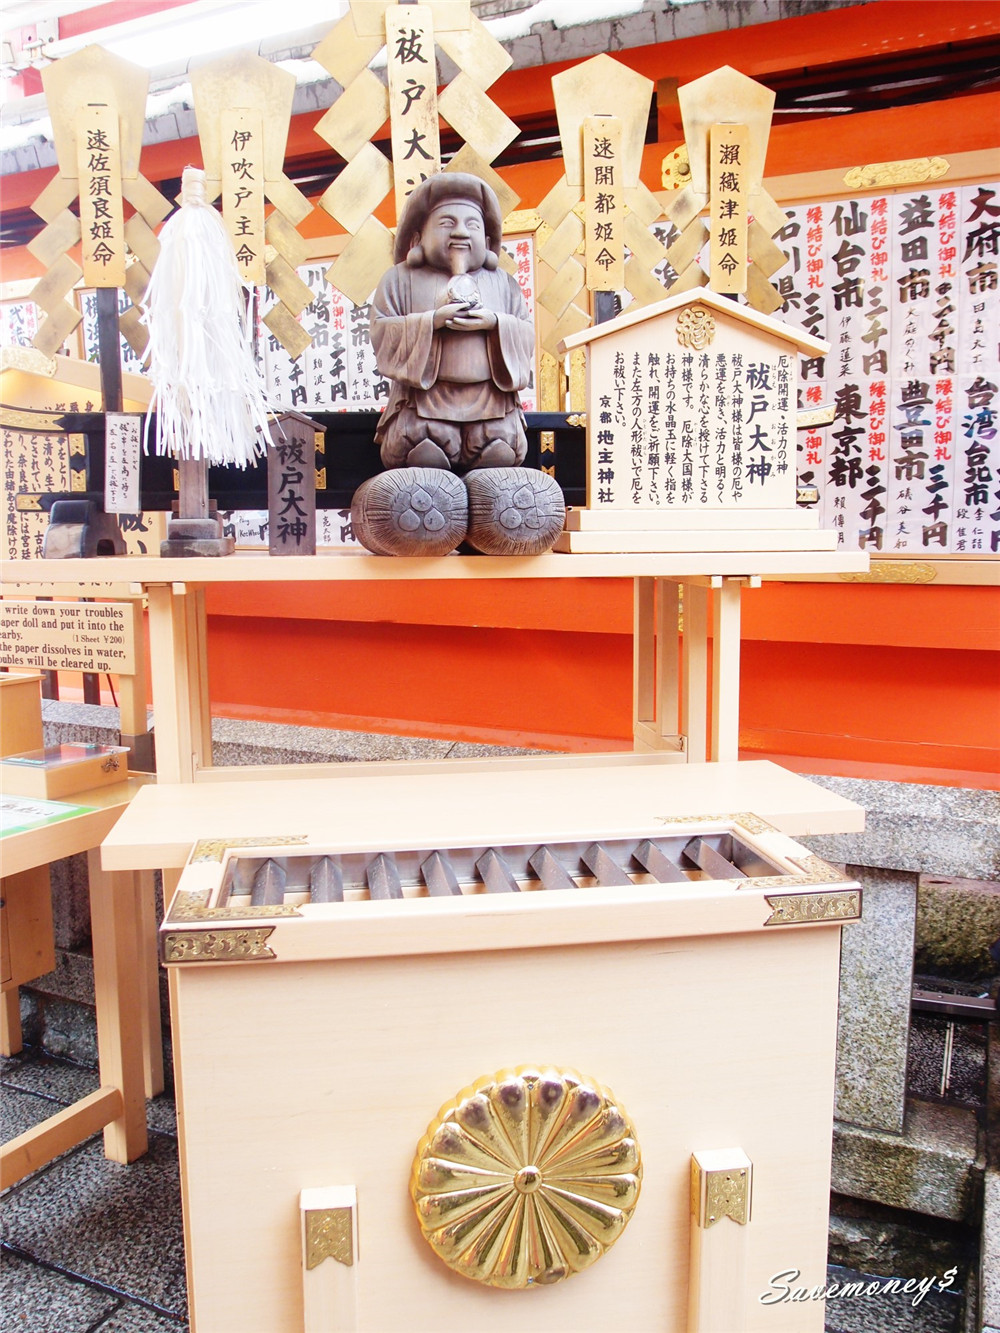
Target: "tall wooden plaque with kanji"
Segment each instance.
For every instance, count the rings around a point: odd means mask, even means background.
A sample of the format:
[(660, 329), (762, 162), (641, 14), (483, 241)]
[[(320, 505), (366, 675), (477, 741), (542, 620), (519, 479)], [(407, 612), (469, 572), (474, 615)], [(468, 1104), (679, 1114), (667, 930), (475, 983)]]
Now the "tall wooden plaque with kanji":
[(272, 441), (268, 448), (268, 542), (270, 555), (314, 555), (316, 551), (316, 456), (325, 428), (310, 418), (289, 410), (273, 420), (270, 427)]

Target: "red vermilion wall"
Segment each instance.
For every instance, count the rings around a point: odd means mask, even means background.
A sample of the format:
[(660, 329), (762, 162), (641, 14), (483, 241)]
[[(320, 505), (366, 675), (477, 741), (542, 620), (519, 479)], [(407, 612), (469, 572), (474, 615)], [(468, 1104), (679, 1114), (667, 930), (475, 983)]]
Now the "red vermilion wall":
[(793, 768), (807, 769), (810, 756), (827, 762), (815, 770), (886, 775), (897, 765), (913, 771), (895, 774), (925, 781), (994, 787), (1000, 774), (1000, 588), (815, 584), (770, 584), (744, 595), (741, 712), (741, 744), (748, 752), (791, 756)]
[(209, 589), (211, 695), (228, 715), (314, 722), (319, 725), (440, 735), (569, 749), (620, 748), (631, 736), (631, 583), (618, 580), (555, 580), (529, 584), (410, 583), (394, 585), (244, 585)]
[[(212, 699), (224, 715), (578, 750), (628, 748), (631, 732), (631, 584), (625, 580), (488, 585), (402, 584), (391, 587), (240, 585), (209, 590)], [(771, 583), (744, 593), (741, 695), (741, 747), (746, 755), (775, 757), (802, 771), (838, 772), (976, 786), (995, 786), (1000, 765), (1000, 590), (983, 588)]]

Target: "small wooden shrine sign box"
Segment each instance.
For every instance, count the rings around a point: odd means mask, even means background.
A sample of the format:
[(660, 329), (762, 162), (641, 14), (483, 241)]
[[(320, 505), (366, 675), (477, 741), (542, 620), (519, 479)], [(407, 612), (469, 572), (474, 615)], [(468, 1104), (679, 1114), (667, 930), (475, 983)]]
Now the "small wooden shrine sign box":
[(813, 550), (834, 548), (835, 534), (818, 532), (818, 516), (796, 508), (796, 391), (798, 354), (821, 355), (827, 344), (706, 289), (669, 298), (566, 338), (565, 348), (587, 347), (587, 509), (572, 511), (556, 550), (575, 552), (765, 549)]

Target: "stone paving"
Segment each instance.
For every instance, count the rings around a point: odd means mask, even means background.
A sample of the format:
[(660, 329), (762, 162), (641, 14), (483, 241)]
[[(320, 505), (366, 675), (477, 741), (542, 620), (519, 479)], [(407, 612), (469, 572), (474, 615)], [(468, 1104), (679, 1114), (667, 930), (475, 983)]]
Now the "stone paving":
[[(3, 1192), (3, 1251), (0, 1266), (0, 1327), (7, 1333), (166, 1333), (187, 1330), (185, 1274), (174, 1107), (172, 1098), (163, 1095), (148, 1104), (149, 1152), (129, 1167), (105, 1159), (101, 1134), (91, 1138)], [(98, 1087), (97, 1071), (29, 1051), (0, 1061), (0, 1128), (6, 1141)]]

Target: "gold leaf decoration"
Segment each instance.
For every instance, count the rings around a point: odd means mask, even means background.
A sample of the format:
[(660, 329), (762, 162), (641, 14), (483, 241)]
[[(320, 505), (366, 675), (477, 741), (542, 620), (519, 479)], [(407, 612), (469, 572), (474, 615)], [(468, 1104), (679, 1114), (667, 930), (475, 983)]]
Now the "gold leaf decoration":
[(844, 175), (844, 182), (849, 188), (857, 190), (921, 184), (938, 179), (948, 172), (951, 163), (940, 157), (923, 158), (871, 164), (852, 168)]
[(270, 959), (276, 956), (266, 942), (274, 930), (274, 926), (239, 929), (222, 929), (210, 931), (167, 932), (163, 938), (163, 961), (167, 963), (245, 961)]
[(702, 350), (711, 345), (717, 329), (713, 313), (703, 306), (693, 306), (686, 309), (679, 315), (676, 326), (677, 338), (680, 345), (698, 350)]
[(309, 1210), (306, 1214), (306, 1270), (313, 1270), (328, 1257), (346, 1266), (353, 1266), (353, 1222), (352, 1209), (347, 1206), (324, 1210)]
[(859, 583), (893, 583), (916, 584), (933, 582), (937, 576), (937, 569), (933, 563), (916, 560), (903, 561), (885, 560), (877, 560), (872, 563), (869, 571), (858, 573), (844, 573), (837, 575), (841, 581)]

